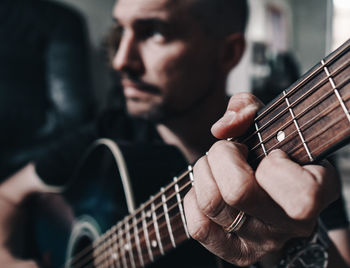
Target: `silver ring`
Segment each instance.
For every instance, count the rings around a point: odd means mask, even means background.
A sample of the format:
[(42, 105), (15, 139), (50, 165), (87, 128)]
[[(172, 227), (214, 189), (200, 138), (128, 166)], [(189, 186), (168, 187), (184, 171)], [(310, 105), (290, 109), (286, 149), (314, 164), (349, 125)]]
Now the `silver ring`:
[(242, 226), (246, 220), (247, 217), (243, 211), (240, 211), (237, 215), (233, 221), (229, 226), (224, 228), (224, 230), (228, 233), (237, 232)]

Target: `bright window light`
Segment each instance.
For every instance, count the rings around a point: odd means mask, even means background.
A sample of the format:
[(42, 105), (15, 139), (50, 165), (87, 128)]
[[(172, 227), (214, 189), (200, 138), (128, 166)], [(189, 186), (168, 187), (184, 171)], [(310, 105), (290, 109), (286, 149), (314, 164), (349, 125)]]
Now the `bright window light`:
[(350, 1), (348, 0), (334, 0), (334, 6), (337, 8), (343, 8), (350, 9)]

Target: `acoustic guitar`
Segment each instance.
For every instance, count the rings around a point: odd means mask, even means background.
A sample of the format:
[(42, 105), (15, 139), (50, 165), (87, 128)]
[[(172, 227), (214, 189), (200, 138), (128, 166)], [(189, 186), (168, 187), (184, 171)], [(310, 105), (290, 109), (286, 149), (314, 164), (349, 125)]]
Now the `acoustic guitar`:
[[(118, 145), (109, 140), (100, 140), (95, 145), (82, 166), (89, 167), (98, 161), (103, 170), (110, 170), (106, 174), (117, 173), (119, 179), (105, 175), (103, 179), (89, 169), (73, 180), (62, 196), (40, 196), (41, 210), (46, 212), (37, 215), (33, 226), (37, 240), (36, 255), (48, 255), (54, 267), (102, 267), (135, 268), (144, 267), (178, 247), (185, 241), (190, 239), (186, 224), (182, 202), (185, 195), (192, 186), (193, 178), (191, 165), (179, 176), (174, 176), (171, 182), (136, 208), (131, 189), (134, 183), (138, 189), (143, 189), (150, 182), (141, 179), (129, 181), (129, 172), (131, 168), (125, 164), (125, 159)], [(311, 163), (320, 160), (347, 143), (350, 137), (350, 39), (347, 42), (315, 66), (311, 70), (258, 113), (254, 121), (253, 129), (240, 139), (250, 149), (249, 162), (254, 166), (273, 149), (278, 148), (286, 152), (292, 159), (301, 164)], [(149, 171), (156, 173), (167, 168), (168, 163), (173, 162), (160, 154), (162, 169), (158, 165)], [(138, 157), (137, 162), (142, 164), (148, 157)], [(159, 176), (164, 182), (164, 172)], [(100, 150), (105, 151), (102, 158)], [(141, 172), (141, 177), (146, 173)], [(118, 167), (119, 172), (114, 171)]]

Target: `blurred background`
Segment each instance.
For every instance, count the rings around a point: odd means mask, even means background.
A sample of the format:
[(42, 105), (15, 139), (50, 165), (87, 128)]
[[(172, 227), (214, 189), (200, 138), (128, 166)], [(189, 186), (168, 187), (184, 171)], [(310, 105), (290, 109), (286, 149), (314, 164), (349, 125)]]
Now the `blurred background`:
[[(232, 94), (242, 91), (252, 91), (267, 101), (287, 87), (301, 75), (350, 37), (350, 0), (249, 0), (250, 8), (250, 18), (246, 34), (247, 40), (247, 50), (238, 68), (233, 71), (228, 80), (227, 85), (228, 92)], [(115, 0), (45, 0), (49, 3), (56, 2), (76, 11), (85, 25), (89, 59), (86, 64), (88, 68), (92, 94), (94, 100), (95, 110), (100, 111), (108, 104), (109, 96), (116, 93), (117, 84), (109, 66), (106, 54), (105, 43), (106, 37), (112, 25), (112, 10)], [(339, 151), (336, 155), (343, 181), (348, 210), (350, 213), (350, 146)], [(62, 97), (56, 93), (57, 98)]]

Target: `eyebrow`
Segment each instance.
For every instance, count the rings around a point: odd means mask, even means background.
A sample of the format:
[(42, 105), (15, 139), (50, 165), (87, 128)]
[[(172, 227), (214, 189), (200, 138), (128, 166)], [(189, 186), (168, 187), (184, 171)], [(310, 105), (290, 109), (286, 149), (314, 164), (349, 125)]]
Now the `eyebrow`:
[[(151, 17), (149, 18), (141, 18), (137, 19), (133, 22), (133, 26), (137, 26), (135, 27), (141, 26), (146, 24), (147, 25), (161, 25), (166, 26), (171, 24), (172, 23), (168, 20), (159, 18)], [(118, 19), (114, 17), (113, 16), (113, 20), (114, 24), (121, 25), (122, 25)]]

